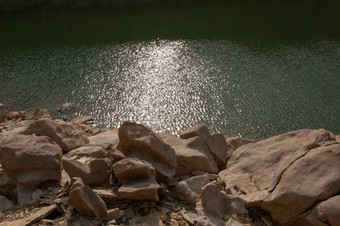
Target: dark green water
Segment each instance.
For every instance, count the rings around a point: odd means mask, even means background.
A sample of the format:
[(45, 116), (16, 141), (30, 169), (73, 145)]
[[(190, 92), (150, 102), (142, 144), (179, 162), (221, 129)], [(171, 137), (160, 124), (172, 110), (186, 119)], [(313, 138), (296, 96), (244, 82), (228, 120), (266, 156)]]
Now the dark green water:
[(156, 130), (177, 133), (184, 128), (202, 122), (209, 126), (211, 131), (254, 138), (261, 138), (300, 128), (325, 128), (340, 135), (340, 4), (336, 2), (320, 1), (287, 2), (264, 1), (208, 1), (194, 4), (192, 2), (106, 10), (58, 10), (43, 12), (31, 12), (0, 15), (0, 101), (11, 110), (31, 109), (39, 105), (53, 111), (61, 104), (68, 102), (78, 107), (75, 115), (87, 113), (96, 116), (97, 125), (103, 127), (116, 127), (126, 120), (131, 120), (146, 124)]

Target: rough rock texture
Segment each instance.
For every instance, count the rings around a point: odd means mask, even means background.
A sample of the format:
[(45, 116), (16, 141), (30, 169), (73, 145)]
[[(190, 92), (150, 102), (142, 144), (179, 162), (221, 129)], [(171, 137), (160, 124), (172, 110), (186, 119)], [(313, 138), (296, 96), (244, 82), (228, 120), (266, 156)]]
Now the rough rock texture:
[(111, 130), (103, 132), (93, 136), (89, 137), (90, 144), (89, 145), (101, 146), (107, 150), (112, 146), (116, 145), (117, 144), (119, 140), (118, 133), (118, 129), (114, 129), (116, 130)]
[(259, 202), (266, 198), (276, 186), (281, 177), (283, 172), (296, 160), (300, 158), (308, 152), (312, 148), (318, 145), (318, 143), (331, 140), (331, 133), (325, 130), (322, 129), (318, 130), (299, 130), (280, 135), (261, 141), (244, 145), (234, 151), (233, 156), (229, 159), (227, 169), (219, 173), (219, 176), (226, 185), (226, 192), (237, 195), (247, 200), (248, 204)]
[(77, 178), (79, 179), (75, 180), (70, 190), (68, 203), (74, 207), (78, 212), (84, 215), (90, 216), (94, 216), (98, 218), (105, 218), (107, 215), (107, 208), (105, 203), (90, 187), (86, 186), (82, 183), (81, 179)]
[(209, 178), (209, 174), (206, 174), (202, 175), (189, 178), (185, 180), (181, 181), (176, 185), (174, 189), (174, 193), (175, 197), (188, 202), (195, 205), (199, 199), (200, 197), (201, 190), (204, 186), (210, 182)]
[(14, 203), (6, 197), (1, 195), (0, 196), (0, 212), (2, 212), (2, 211), (10, 209), (14, 207)]
[(174, 150), (170, 146), (166, 144), (154, 133), (149, 129), (142, 125), (136, 123), (130, 122), (124, 122), (120, 127), (118, 131), (119, 138), (119, 142), (117, 148), (119, 150), (127, 157), (136, 158), (147, 161), (155, 168), (156, 172), (156, 178), (158, 182), (170, 182), (175, 174), (176, 166), (177, 168), (176, 159), (176, 155)]
[(60, 180), (61, 176), (61, 172), (60, 165), (62, 152), (59, 146), (48, 137), (41, 136), (39, 137), (34, 135), (28, 136), (18, 135), (4, 142), (0, 146), (0, 162), (6, 175), (14, 179), (18, 185), (18, 196), (19, 202), (24, 203), (31, 200), (25, 198), (20, 201), (21, 197), (25, 197), (29, 195), (28, 191), (30, 191), (41, 182), (52, 180)]
[(72, 150), (67, 153), (66, 154), (65, 156), (69, 158), (74, 158), (74, 157), (78, 158), (83, 157), (104, 158), (106, 158), (108, 157), (108, 153), (107, 152), (103, 147), (99, 146), (83, 146)]
[(225, 169), (228, 156), (228, 146), (224, 136), (220, 134), (212, 134), (206, 141), (206, 143), (210, 151), (214, 157), (215, 161), (218, 165), (218, 168), (221, 169)]
[(320, 203), (316, 208), (316, 213), (318, 218), (327, 223), (333, 226), (340, 226), (340, 195), (338, 195)]
[(117, 178), (122, 184), (118, 191), (118, 196), (122, 198), (138, 200), (144, 200), (159, 201), (158, 190), (161, 187), (157, 183), (155, 178), (156, 174), (154, 167), (149, 163), (145, 161), (134, 158), (127, 158), (117, 162), (113, 165), (113, 169), (114, 173)]
[(5, 195), (14, 196), (16, 195), (17, 191), (16, 192), (17, 184), (17, 183), (15, 179), (10, 177), (5, 174), (2, 174), (0, 177), (0, 193)]
[(244, 137), (232, 137), (224, 136), (227, 143), (227, 144), (231, 146), (232, 150), (235, 150), (240, 147), (247, 144), (256, 142), (255, 140), (243, 138)]
[(71, 178), (74, 177), (80, 177), (86, 185), (96, 185), (103, 184), (109, 181), (110, 177), (110, 169), (108, 159), (99, 158), (101, 159), (91, 158), (85, 159), (83, 162), (82, 159), (75, 160), (77, 159), (71, 159), (63, 158), (62, 163), (63, 163), (63, 167), (64, 169)]
[(210, 136), (210, 133), (208, 129), (205, 125), (200, 124), (186, 129), (180, 134), (180, 138), (182, 139), (186, 139), (198, 136), (199, 137), (200, 137), (205, 143)]
[(175, 151), (177, 158), (177, 164), (176, 175), (183, 175), (187, 174), (190, 175), (194, 171), (202, 171), (206, 172), (217, 173), (218, 171), (216, 163), (214, 160), (214, 158), (209, 151), (206, 145), (200, 137), (196, 137), (190, 138), (184, 140), (180, 139), (175, 136), (171, 135), (163, 136), (163, 141), (172, 147)]
[[(313, 206), (317, 202), (328, 198), (336, 194), (340, 191), (340, 144), (334, 144), (313, 149), (307, 153), (304, 157), (297, 160), (291, 164), (287, 170), (283, 173), (279, 182), (275, 189), (261, 204), (262, 208), (271, 213), (273, 219), (282, 224), (292, 224), (298, 216)], [(328, 204), (318, 206), (317, 210), (321, 209)], [(326, 221), (328, 214), (332, 217), (332, 213), (328, 212), (325, 216)]]
[(200, 197), (200, 201), (196, 205), (198, 216), (198, 225), (214, 225), (221, 226), (226, 224), (222, 218), (225, 216), (230, 216), (235, 213), (247, 213), (246, 208), (245, 210), (244, 205), (245, 201), (243, 199), (233, 196), (225, 194), (225, 192), (221, 191), (219, 187), (212, 182), (202, 188), (202, 191)]
[(7, 116), (4, 105), (1, 103), (0, 104), (0, 123), (5, 122), (7, 118)]
[(43, 118), (32, 122), (22, 133), (27, 135), (34, 134), (41, 136), (47, 136), (53, 139), (62, 149), (62, 150), (66, 152), (89, 143), (89, 140), (87, 135), (84, 131), (76, 129), (70, 125), (62, 122), (57, 123), (57, 122), (48, 118)]
[(37, 108), (36, 108), (33, 114), (33, 118), (36, 120), (43, 118), (47, 118), (52, 119), (52, 118), (49, 114), (46, 109), (41, 109), (43, 108), (39, 107)]

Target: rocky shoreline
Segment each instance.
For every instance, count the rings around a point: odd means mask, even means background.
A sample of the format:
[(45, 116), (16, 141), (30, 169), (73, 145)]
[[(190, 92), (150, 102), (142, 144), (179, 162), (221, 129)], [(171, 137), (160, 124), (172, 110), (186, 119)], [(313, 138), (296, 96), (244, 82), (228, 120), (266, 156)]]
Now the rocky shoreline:
[(52, 118), (46, 110), (39, 108), (34, 112), (16, 112), (6, 113), (4, 106), (0, 103), (0, 225), (230, 225), (340, 225), (340, 138), (323, 129), (313, 130), (304, 129), (283, 134), (259, 141), (219, 134), (211, 134), (206, 126), (199, 125), (186, 129), (178, 136), (165, 133), (156, 133), (144, 126), (133, 122), (125, 122), (117, 129), (103, 131), (91, 127), (92, 118), (88, 117), (78, 118), (68, 122)]

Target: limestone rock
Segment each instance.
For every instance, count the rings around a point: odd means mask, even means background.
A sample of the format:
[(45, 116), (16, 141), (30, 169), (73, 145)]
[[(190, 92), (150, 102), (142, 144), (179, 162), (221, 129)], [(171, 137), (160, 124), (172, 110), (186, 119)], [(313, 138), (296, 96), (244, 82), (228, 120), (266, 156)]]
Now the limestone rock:
[(155, 177), (156, 175), (154, 167), (149, 163), (145, 161), (134, 158), (127, 158), (117, 162), (113, 166), (113, 170), (115, 175), (122, 184), (118, 191), (118, 196), (122, 198), (138, 200), (144, 200), (159, 201), (158, 190), (161, 186), (157, 184)]
[[(281, 224), (291, 224), (301, 214), (312, 207), (318, 201), (324, 200), (338, 193), (340, 189), (340, 144), (334, 144), (332, 145), (322, 146), (309, 151), (306, 155), (292, 163), (282, 175), (280, 180), (274, 191), (261, 203), (261, 208), (271, 213), (274, 220)], [(322, 220), (327, 220), (332, 219), (333, 214), (330, 212), (332, 204), (338, 199), (335, 198), (334, 200), (330, 199), (317, 207), (317, 212)]]
[(65, 156), (69, 158), (76, 158), (85, 157), (102, 158), (106, 158), (108, 157), (108, 153), (107, 152), (103, 147), (99, 146), (83, 146), (72, 150), (67, 153), (66, 154)]
[(69, 195), (69, 199), (68, 201), (70, 205), (71, 205), (81, 214), (89, 216), (94, 216), (98, 218), (105, 218), (107, 215), (107, 209), (106, 205), (102, 199), (89, 187), (82, 184), (80, 179), (76, 180), (76, 186), (72, 186)]
[(93, 158), (85, 159), (89, 161), (84, 161), (84, 163), (81, 162), (81, 159), (71, 159), (63, 158), (62, 163), (63, 163), (63, 167), (64, 169), (71, 178), (74, 177), (78, 177), (82, 178), (82, 179), (85, 184), (90, 186), (102, 184), (108, 182), (110, 178), (110, 169), (108, 161), (108, 159), (101, 159)]
[(200, 197), (200, 201), (196, 205), (198, 216), (198, 225), (214, 225), (221, 226), (226, 224), (222, 218), (225, 216), (230, 216), (235, 213), (247, 213), (246, 208), (245, 210), (244, 205), (245, 201), (243, 199), (233, 196), (225, 194), (225, 192), (221, 191), (219, 187), (215, 184), (211, 182), (202, 188), (202, 191)]
[(90, 143), (89, 145), (101, 146), (107, 150), (111, 147), (109, 146), (113, 146), (118, 143), (119, 139), (118, 135), (118, 131), (116, 128), (115, 130), (111, 130), (100, 133), (96, 135), (92, 136), (89, 137)]
[(320, 145), (320, 143), (334, 139), (333, 138), (332, 134), (325, 130), (321, 129), (319, 130), (302, 130), (294, 131), (284, 134), (272, 137), (268, 139), (254, 143), (250, 143), (242, 146), (234, 151), (233, 154), (229, 160), (227, 169), (219, 173), (222, 182), (226, 183), (226, 191), (231, 194), (239, 196), (247, 200), (247, 206), (255, 205), (267, 197), (275, 187), (280, 179), (284, 171), (296, 160), (302, 157), (311, 149)]
[(1, 195), (0, 196), (0, 212), (10, 209), (14, 207), (14, 203), (6, 197)]
[(26, 135), (35, 134), (39, 136), (47, 136), (51, 138), (61, 147), (63, 151), (67, 152), (73, 149), (84, 145), (90, 142), (86, 134), (84, 131), (76, 129), (70, 125), (62, 122), (57, 123), (57, 122), (48, 118), (41, 118), (41, 119), (34, 121), (21, 133)]
[(206, 143), (215, 160), (218, 165), (218, 168), (221, 169), (225, 169), (228, 156), (228, 146), (226, 141), (223, 135), (219, 134), (212, 134), (206, 141)]
[(187, 174), (190, 175), (194, 171), (202, 171), (206, 172), (217, 173), (218, 171), (216, 163), (214, 160), (214, 158), (209, 151), (206, 145), (200, 137), (194, 137), (183, 140), (176, 137), (172, 135), (170, 135), (163, 138), (163, 141), (174, 149), (177, 157), (177, 164), (176, 175), (183, 175)]
[(340, 195), (339, 195), (332, 197), (327, 200), (322, 202), (316, 207), (316, 211), (318, 218), (322, 220), (323, 222), (327, 222), (329, 224), (333, 226), (340, 226)]
[(4, 105), (1, 103), (0, 104), (0, 123), (5, 122), (7, 118), (7, 116)]
[(133, 158), (137, 158), (148, 162), (155, 168), (156, 172), (156, 178), (158, 182), (170, 182), (175, 174), (176, 166), (176, 155), (174, 150), (170, 146), (166, 144), (154, 133), (149, 129), (142, 125), (136, 123), (130, 122), (124, 122), (120, 127), (118, 131), (119, 138), (119, 142), (117, 148), (119, 150), (127, 157)]
[(198, 201), (200, 196), (201, 190), (204, 186), (210, 182), (209, 178), (209, 174), (205, 174), (203, 175), (197, 176), (184, 180), (180, 182), (175, 186), (174, 193), (175, 197), (188, 202), (195, 205), (197, 201)]
[(205, 125), (200, 124), (186, 129), (180, 134), (180, 138), (182, 139), (186, 139), (198, 136), (199, 137), (205, 142), (207, 141), (210, 136), (210, 133), (208, 129)]

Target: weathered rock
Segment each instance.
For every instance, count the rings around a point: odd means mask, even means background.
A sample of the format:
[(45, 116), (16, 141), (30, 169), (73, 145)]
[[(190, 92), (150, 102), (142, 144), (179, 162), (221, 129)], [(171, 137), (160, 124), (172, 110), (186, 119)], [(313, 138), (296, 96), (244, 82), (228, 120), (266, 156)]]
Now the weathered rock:
[(18, 112), (12, 112), (8, 113), (7, 117), (8, 117), (9, 120), (17, 120), (21, 118), (24, 118), (25, 117), (25, 113), (27, 112), (23, 111), (20, 111)]
[(118, 150), (114, 147), (112, 147), (109, 151), (109, 155), (112, 162), (113, 163), (115, 163), (125, 158), (125, 156), (122, 152)]
[(7, 118), (7, 116), (4, 105), (1, 103), (0, 104), (0, 123), (5, 122)]
[(68, 201), (70, 205), (71, 205), (81, 214), (89, 216), (94, 216), (98, 218), (103, 218), (107, 217), (107, 209), (106, 205), (102, 199), (89, 187), (82, 184), (81, 179), (76, 179), (78, 180), (74, 180), (76, 184), (77, 185), (72, 185), (69, 195), (69, 199)]
[(75, 160), (76, 159), (71, 159), (63, 158), (62, 163), (63, 161), (63, 167), (64, 169), (71, 178), (74, 177), (80, 177), (86, 185), (90, 185), (89, 186), (102, 184), (108, 182), (110, 178), (110, 169), (108, 159), (106, 159), (100, 158), (102, 159), (93, 158), (85, 159), (89, 161), (84, 161), (84, 163), (81, 162), (81, 159)]
[(300, 158), (308, 152), (312, 148), (318, 146), (318, 143), (328, 141), (332, 139), (332, 134), (325, 130), (321, 129), (319, 130), (299, 130), (276, 136), (270, 138), (259, 142), (246, 144), (235, 150), (228, 162), (228, 166), (226, 170), (220, 172), (219, 176), (226, 185), (226, 191), (231, 194), (240, 196), (246, 200), (248, 206), (254, 205), (267, 197), (275, 187), (279, 181), (284, 171), (296, 160)]
[(235, 220), (234, 221), (231, 217), (230, 220), (229, 218), (225, 225), (226, 226), (244, 226), (244, 225)]
[(205, 142), (207, 141), (210, 136), (210, 133), (208, 129), (205, 125), (200, 124), (186, 129), (180, 134), (180, 138), (182, 139), (186, 139), (198, 136), (199, 137)]
[(65, 154), (66, 157), (71, 158), (89, 157), (98, 158), (106, 158), (108, 157), (108, 153), (107, 152), (103, 147), (99, 146), (83, 146), (72, 150)]
[(214, 157), (215, 161), (218, 165), (218, 168), (221, 169), (225, 169), (228, 156), (228, 146), (226, 141), (223, 135), (219, 134), (212, 134), (206, 141), (206, 143), (210, 151)]
[(62, 122), (57, 123), (57, 122), (48, 118), (42, 118), (31, 123), (22, 133), (26, 135), (35, 134), (39, 136), (47, 136), (54, 140), (62, 149), (63, 151), (67, 152), (73, 149), (84, 145), (90, 142), (87, 135), (84, 131), (76, 129), (70, 125)]
[(214, 160), (214, 158), (209, 151), (206, 145), (200, 137), (196, 137), (190, 138), (183, 140), (176, 137), (172, 135), (170, 135), (163, 138), (163, 141), (174, 149), (177, 157), (177, 164), (176, 175), (184, 175), (186, 174), (190, 175), (194, 171), (202, 171), (206, 172), (217, 173), (218, 171), (216, 163)]
[(14, 203), (6, 197), (1, 195), (0, 196), (0, 212), (10, 209), (14, 207)]
[(42, 109), (41, 107), (37, 107), (34, 112), (33, 115), (33, 119), (37, 120), (43, 118), (47, 118), (52, 119), (52, 118), (49, 114), (46, 109)]
[(198, 225), (214, 225), (221, 226), (226, 224), (222, 218), (225, 216), (230, 216), (235, 213), (247, 213), (246, 208), (245, 210), (244, 205), (245, 201), (243, 199), (233, 196), (225, 194), (225, 192), (221, 191), (217, 185), (213, 183), (210, 183), (205, 186), (202, 189), (199, 202), (198, 201), (196, 205), (196, 209), (198, 214)]
[(170, 146), (166, 144), (155, 134), (149, 129), (142, 125), (136, 123), (130, 122), (124, 122), (120, 127), (118, 131), (119, 138), (119, 142), (117, 148), (119, 150), (127, 157), (133, 158), (137, 158), (149, 162), (155, 168), (156, 172), (156, 178), (158, 182), (170, 182), (175, 174), (176, 166), (176, 155), (174, 150)]
[(122, 198), (138, 200), (146, 200), (159, 201), (158, 190), (161, 186), (157, 184), (155, 177), (156, 175), (154, 167), (149, 163), (145, 161), (134, 158), (127, 158), (117, 162), (113, 166), (113, 170), (115, 175), (122, 184), (118, 191), (118, 196)]
[(177, 184), (174, 189), (174, 193), (175, 197), (188, 202), (195, 205), (198, 200), (199, 200), (200, 196), (201, 190), (204, 186), (210, 182), (209, 178), (209, 174), (204, 174), (204, 175), (192, 177), (188, 179), (182, 181)]
[(109, 148), (117, 144), (119, 140), (118, 133), (118, 129), (113, 129), (115, 130), (111, 130), (100, 133), (96, 135), (92, 136), (89, 137), (90, 143), (89, 145), (101, 146), (107, 150), (109, 150)]
[(80, 124), (84, 124), (90, 121), (93, 121), (94, 120), (93, 117), (89, 116), (80, 116), (82, 117), (78, 117), (72, 120), (72, 123)]
[(161, 217), (161, 213), (157, 212), (153, 212), (145, 216), (140, 217), (136, 217), (129, 221), (129, 225), (134, 226), (154, 226), (161, 226), (165, 225), (162, 222)]
[(339, 195), (332, 197), (327, 200), (322, 202), (316, 207), (316, 211), (317, 217), (323, 221), (323, 222), (327, 222), (329, 224), (333, 226), (340, 226), (340, 195)]
[[(271, 213), (274, 220), (281, 224), (292, 224), (300, 214), (311, 208), (318, 201), (324, 200), (336, 194), (340, 191), (340, 143), (316, 148), (310, 151), (304, 156), (295, 161), (284, 171), (278, 184), (273, 191), (261, 204), (261, 208)], [(327, 203), (321, 204), (317, 207), (317, 211), (320, 217), (324, 216), (323, 220), (327, 220), (332, 219), (332, 213), (328, 212), (332, 208), (327, 208), (328, 204), (332, 205), (334, 201), (330, 199)]]
[(231, 146), (232, 150), (235, 150), (240, 147), (247, 144), (251, 143), (255, 143), (256, 141), (254, 140), (241, 137), (232, 137), (224, 136), (227, 143), (227, 144)]

